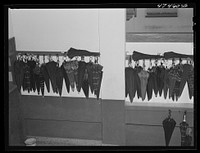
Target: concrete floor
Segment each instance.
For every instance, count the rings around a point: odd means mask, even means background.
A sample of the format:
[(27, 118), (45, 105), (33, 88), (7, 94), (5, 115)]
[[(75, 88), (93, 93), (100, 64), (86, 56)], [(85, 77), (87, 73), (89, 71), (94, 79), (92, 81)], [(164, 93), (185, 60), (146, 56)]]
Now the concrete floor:
[(94, 140), (79, 139), (75, 139), (61, 138), (45, 137), (33, 136), (29, 136), (26, 138), (35, 138), (36, 140), (36, 146), (115, 146), (117, 145), (109, 144), (102, 144), (102, 141)]

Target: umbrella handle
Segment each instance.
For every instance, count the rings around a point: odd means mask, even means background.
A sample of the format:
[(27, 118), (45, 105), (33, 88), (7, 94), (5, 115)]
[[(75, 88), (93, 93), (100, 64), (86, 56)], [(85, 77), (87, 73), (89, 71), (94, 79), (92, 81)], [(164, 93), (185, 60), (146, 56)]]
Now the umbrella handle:
[(185, 109), (183, 117), (183, 121), (187, 122), (186, 121), (186, 117), (187, 111)]

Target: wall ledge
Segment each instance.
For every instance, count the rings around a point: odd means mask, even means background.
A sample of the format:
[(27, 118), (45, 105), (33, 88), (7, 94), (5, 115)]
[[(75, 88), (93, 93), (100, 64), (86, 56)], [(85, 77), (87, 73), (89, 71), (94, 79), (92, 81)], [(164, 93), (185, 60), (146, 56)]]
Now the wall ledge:
[(154, 102), (135, 102), (131, 103), (127, 101), (125, 101), (125, 109), (128, 110), (160, 110), (173, 109), (177, 110), (178, 109), (187, 109), (189, 111), (193, 111), (194, 107), (194, 104), (192, 103), (175, 103), (177, 102), (171, 103), (165, 103), (161, 102), (163, 103), (156, 102), (152, 103)]

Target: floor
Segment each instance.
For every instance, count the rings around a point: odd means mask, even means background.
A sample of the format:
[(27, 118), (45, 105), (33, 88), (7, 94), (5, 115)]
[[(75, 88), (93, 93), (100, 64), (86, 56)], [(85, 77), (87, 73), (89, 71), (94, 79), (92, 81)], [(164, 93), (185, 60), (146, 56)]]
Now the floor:
[(79, 139), (75, 139), (61, 138), (44, 137), (34, 136), (29, 136), (26, 138), (35, 138), (36, 140), (36, 146), (115, 146), (117, 145), (109, 144), (103, 144), (102, 141), (94, 140)]

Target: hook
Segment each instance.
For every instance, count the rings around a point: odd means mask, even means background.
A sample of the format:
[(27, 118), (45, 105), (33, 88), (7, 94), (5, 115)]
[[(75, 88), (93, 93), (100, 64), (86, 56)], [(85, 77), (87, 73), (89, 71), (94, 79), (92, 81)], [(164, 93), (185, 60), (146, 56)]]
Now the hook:
[(171, 110), (170, 109), (168, 110), (169, 114), (168, 117), (171, 118)]
[(98, 62), (98, 57), (96, 57), (95, 60), (95, 64), (99, 63)]
[(49, 56), (49, 61), (52, 61), (52, 58), (50, 53)]
[(193, 67), (194, 63), (194, 62), (191, 58), (190, 61), (190, 65), (192, 65)]
[(59, 55), (57, 53), (57, 63), (59, 63)]
[(168, 58), (167, 60), (164, 60), (165, 66), (167, 70), (168, 60)]
[(64, 55), (64, 60), (67, 61), (68, 57), (66, 53)]
[(136, 61), (136, 65), (138, 68), (139, 64), (139, 61)]
[(89, 62), (92, 62), (92, 56), (89, 57)]
[(63, 54), (62, 59), (63, 63), (65, 60), (65, 56)]
[(175, 59), (173, 57), (172, 62), (172, 66), (175, 66)]
[(81, 56), (81, 61), (84, 61), (84, 56)]
[(16, 57), (18, 61), (21, 57), (21, 53), (18, 53), (16, 56)]
[(149, 68), (152, 68), (152, 61), (153, 60), (149, 59), (149, 66), (150, 64)]
[(39, 55), (38, 53), (36, 60), (37, 64), (39, 64)]
[(152, 67), (152, 60), (150, 58), (150, 67)]
[(159, 60), (155, 59), (155, 66), (157, 66), (158, 61)]
[(45, 63), (45, 54), (43, 54), (43, 63)]
[(163, 66), (164, 60), (165, 59), (161, 58), (161, 68)]
[(145, 68), (145, 59), (143, 59), (143, 68)]
[(182, 64), (182, 60), (183, 59), (179, 58), (179, 64)]
[(32, 54), (28, 54), (28, 60), (32, 60)]
[(130, 67), (132, 63), (132, 59), (131, 54), (128, 59), (128, 64)]

